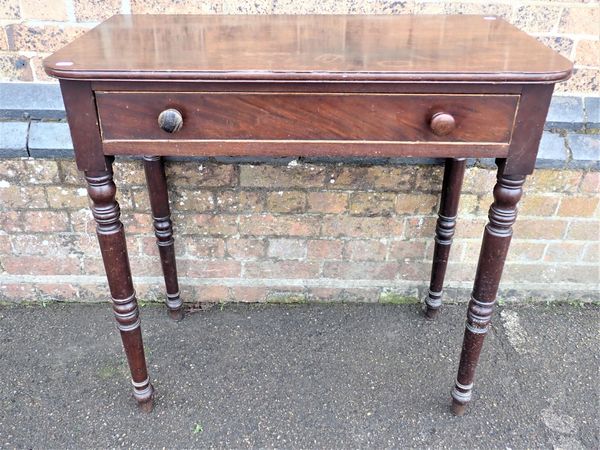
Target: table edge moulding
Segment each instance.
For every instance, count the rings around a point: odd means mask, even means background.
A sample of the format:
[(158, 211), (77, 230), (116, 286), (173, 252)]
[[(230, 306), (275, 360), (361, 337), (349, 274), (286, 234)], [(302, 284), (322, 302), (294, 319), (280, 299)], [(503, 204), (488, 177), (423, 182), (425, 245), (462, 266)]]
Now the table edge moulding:
[(454, 414), (462, 415), (471, 398), (476, 366), (490, 322), (526, 176), (532, 173), (554, 84), (570, 77), (573, 63), (503, 20), (492, 16), (446, 15), (259, 16), (191, 15), (115, 15), (44, 60), (45, 71), (60, 81), (78, 168), (84, 172), (116, 319), (131, 372), (134, 396), (143, 410), (152, 411), (154, 390), (147, 372), (138, 309), (111, 165), (115, 155), (142, 155), (158, 247), (165, 280), (167, 311), (175, 321), (183, 318), (163, 156), (327, 156), (443, 157), (445, 163), (429, 290), (425, 300), (425, 316), (433, 320), (441, 307), (444, 279), (457, 217), (458, 206), (467, 158), (496, 158), (498, 170), (470, 300), (458, 373), (451, 395)]

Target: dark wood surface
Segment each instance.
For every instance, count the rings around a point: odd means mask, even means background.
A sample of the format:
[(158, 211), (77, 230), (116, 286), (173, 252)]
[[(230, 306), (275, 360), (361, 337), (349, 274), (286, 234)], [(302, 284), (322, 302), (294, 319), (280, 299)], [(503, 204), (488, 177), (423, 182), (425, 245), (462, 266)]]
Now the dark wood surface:
[(163, 159), (159, 156), (144, 156), (144, 167), (153, 219), (153, 224), (165, 282), (166, 294), (166, 303), (170, 317), (177, 321), (184, 319), (183, 304), (179, 290), (173, 233), (167, 183)]
[(112, 163), (114, 158), (109, 157), (106, 161), (106, 170), (85, 172), (88, 194), (91, 200), (91, 209), (97, 225), (96, 230), (111, 295), (111, 302), (129, 365), (133, 386), (133, 394), (142, 409), (149, 412), (153, 409), (153, 388), (148, 375), (142, 338), (138, 304), (133, 284), (123, 225), (120, 219), (120, 208), (116, 198), (117, 188), (113, 181)]
[[(60, 80), (60, 87), (68, 118), (68, 123), (75, 153), (76, 164), (80, 170), (106, 170), (106, 160), (103, 147), (94, 92), (91, 90), (91, 82)], [(69, 111), (77, 112), (69, 115)]]
[(525, 85), (522, 89), (520, 103), (514, 125), (510, 150), (503, 173), (507, 175), (516, 174), (531, 174), (534, 169), (540, 142), (554, 88), (554, 84), (549, 85)]
[(377, 80), (422, 82), (445, 81), (555, 82), (567, 78), (573, 65), (566, 59), (500, 18), (463, 15), (448, 16), (410, 15), (391, 16), (337, 15), (310, 16), (170, 15), (118, 15), (103, 23), (45, 60), (46, 71), (55, 77), (87, 79), (200, 80), (246, 79), (253, 80)]
[(452, 241), (455, 231), (461, 190), (467, 162), (464, 158), (460, 159), (449, 158), (445, 160), (445, 165), (438, 216), (435, 233), (435, 241), (430, 284), (425, 301), (425, 313), (428, 318), (435, 318), (441, 307), (444, 282)]
[[(487, 95), (484, 102), (479, 95), (352, 94), (270, 93), (209, 93), (181, 92), (177, 93), (97, 92), (96, 96), (103, 140), (263, 140), (298, 141), (349, 140), (419, 142), (509, 143), (519, 95)], [(169, 133), (160, 128), (157, 119), (161, 112), (170, 108), (178, 109), (184, 118), (180, 131)], [(457, 123), (457, 129), (444, 136), (435, 135), (430, 123), (433, 115), (441, 112), (452, 115)]]
[(506, 160), (500, 158), (497, 162), (498, 167), (497, 182), (493, 191), (494, 201), (490, 208), (488, 215), (489, 221), (485, 228), (482, 243), (473, 289), (467, 311), (467, 318), (457, 378), (452, 392), (453, 410), (456, 415), (464, 414), (466, 404), (471, 400), (475, 372), (479, 359), (485, 336), (489, 330), (505, 260), (512, 236), (512, 228), (517, 218), (517, 204), (522, 196), (525, 179), (525, 175), (506, 175), (504, 172)]
[(152, 408), (153, 389), (147, 375), (138, 312), (111, 167), (113, 154), (146, 155), (145, 169), (171, 316), (180, 319), (181, 303), (179, 296), (166, 180), (160, 155), (345, 156), (434, 156), (447, 158), (426, 313), (433, 317), (439, 308), (465, 165), (466, 157), (497, 157), (498, 173), (469, 307), (458, 374), (452, 394), (454, 412), (461, 415), (471, 398), (476, 366), (487, 333), (526, 175), (532, 173), (554, 84), (570, 75), (572, 63), (500, 19), (477, 16), (116, 16), (45, 60), (46, 72), (60, 79), (78, 166), (85, 173), (116, 316), (134, 382), (134, 396), (146, 411)]

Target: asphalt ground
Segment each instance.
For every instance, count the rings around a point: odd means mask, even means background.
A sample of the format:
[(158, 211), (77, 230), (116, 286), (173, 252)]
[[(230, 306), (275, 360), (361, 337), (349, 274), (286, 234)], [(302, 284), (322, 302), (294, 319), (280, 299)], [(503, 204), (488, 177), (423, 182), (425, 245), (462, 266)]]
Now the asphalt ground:
[(153, 304), (142, 308), (142, 322), (149, 368), (156, 391), (155, 410), (150, 415), (139, 412), (132, 397), (128, 371), (109, 305), (70, 304), (66, 305), (0, 307), (0, 448), (311, 448), (600, 448), (599, 423), (600, 310), (599, 306), (543, 305), (499, 308), (484, 347), (476, 381), (473, 401), (464, 417), (453, 417), (450, 412), (450, 392), (456, 371), (463, 331), (465, 306), (446, 306), (436, 322), (425, 321), (418, 305), (324, 304), (276, 305), (224, 305), (189, 313), (182, 323), (169, 321), (163, 308)]

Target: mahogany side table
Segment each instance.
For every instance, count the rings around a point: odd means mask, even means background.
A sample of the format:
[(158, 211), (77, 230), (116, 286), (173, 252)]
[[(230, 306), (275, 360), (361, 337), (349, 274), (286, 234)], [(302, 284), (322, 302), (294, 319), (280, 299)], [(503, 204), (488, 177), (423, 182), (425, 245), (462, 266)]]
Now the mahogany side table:
[(59, 78), (79, 170), (84, 172), (117, 323), (131, 372), (134, 396), (144, 411), (152, 410), (153, 392), (146, 366), (138, 310), (112, 171), (114, 155), (143, 155), (155, 230), (166, 286), (166, 303), (171, 318), (182, 319), (166, 180), (162, 156), (293, 156), (446, 157), (426, 315), (432, 319), (441, 306), (442, 289), (456, 218), (466, 158), (496, 158), (498, 172), (468, 310), (458, 375), (452, 393), (453, 412), (462, 414), (471, 397), (476, 366), (489, 325), (526, 175), (532, 173), (554, 84), (570, 77), (572, 63), (498, 17), (476, 16), (304, 16), (116, 15), (44, 60), (46, 73)]

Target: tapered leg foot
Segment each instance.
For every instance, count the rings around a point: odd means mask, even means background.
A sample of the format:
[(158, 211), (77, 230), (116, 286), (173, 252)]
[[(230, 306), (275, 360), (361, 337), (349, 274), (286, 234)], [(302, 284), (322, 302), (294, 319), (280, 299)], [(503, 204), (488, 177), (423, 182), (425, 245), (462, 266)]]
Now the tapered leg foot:
[(453, 399), (451, 409), (452, 409), (452, 413), (456, 416), (463, 416), (466, 411), (466, 406), (468, 405), (459, 402)]
[(440, 204), (436, 226), (434, 251), (430, 285), (425, 301), (425, 316), (429, 319), (435, 319), (442, 304), (442, 299), (444, 280), (453, 237), (455, 230), (460, 194), (467, 160), (463, 158), (450, 158), (446, 160), (444, 174)]
[(144, 166), (152, 212), (155, 235), (160, 255), (166, 290), (166, 303), (169, 317), (177, 322), (184, 318), (183, 304), (179, 292), (173, 233), (166, 178), (163, 159), (158, 156), (144, 156)]
[(153, 399), (152, 396), (149, 400), (138, 402), (139, 409), (143, 412), (147, 413), (151, 413), (153, 411), (154, 405)]
[(172, 309), (168, 308), (168, 314), (169, 318), (176, 322), (178, 322), (184, 319), (184, 312), (182, 307), (178, 308), (180, 309)]
[(426, 319), (430, 320), (434, 320), (438, 317), (440, 309), (441, 304), (437, 307), (432, 307), (430, 306), (426, 303), (424, 311), (425, 317)]
[(140, 409), (145, 412), (151, 412), (153, 408), (154, 389), (152, 385), (149, 381), (149, 378), (140, 383), (133, 382), (134, 390), (134, 397), (138, 403)]
[[(184, 315), (183, 303), (180, 297), (179, 291), (175, 292), (177, 293), (171, 294), (167, 292), (166, 297), (166, 301), (168, 316), (171, 319), (177, 322), (183, 320), (185, 313)], [(174, 255), (173, 257), (173, 263), (174, 261)]]
[(452, 393), (453, 409), (459, 416), (471, 399), (475, 373), (485, 337), (489, 329), (501, 277), (512, 234), (512, 225), (516, 222), (517, 210), (517, 204), (521, 197), (525, 179), (525, 175), (504, 175), (505, 160), (497, 160), (498, 168), (497, 182), (494, 188), (494, 202), (491, 207), (488, 215), (489, 221), (485, 228), (473, 290), (468, 306), (466, 323), (457, 377)]

